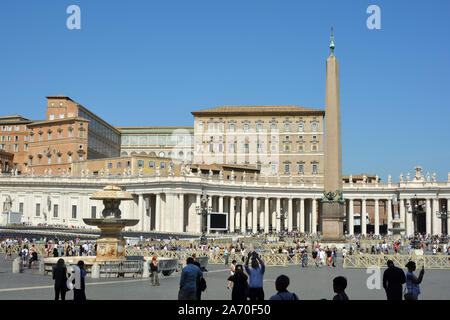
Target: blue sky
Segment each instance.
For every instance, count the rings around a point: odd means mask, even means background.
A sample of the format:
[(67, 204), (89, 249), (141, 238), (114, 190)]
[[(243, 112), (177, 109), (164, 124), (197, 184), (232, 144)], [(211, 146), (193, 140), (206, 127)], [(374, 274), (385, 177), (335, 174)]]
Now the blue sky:
[[(436, 172), (439, 180), (446, 180), (450, 167), (450, 98), (450, 1), (358, 0), (351, 1), (249, 0), (164, 0), (103, 1), (97, 0), (47, 0), (42, 1), (1, 1), (0, 6), (0, 88), (1, 114), (19, 114), (34, 119), (44, 119), (46, 95), (64, 94), (87, 107), (113, 125), (122, 126), (150, 126), (193, 125), (191, 111), (222, 105), (296, 105), (323, 109), (325, 101), (325, 61), (328, 56), (330, 25), (334, 25), (336, 54), (340, 64), (343, 159), (343, 174), (376, 173), (386, 182), (389, 173), (396, 182), (400, 173), (413, 172), (413, 166), (421, 165), (425, 172)], [(66, 8), (73, 3), (81, 7), (81, 30), (68, 30)], [(373, 3), (381, 8), (381, 30), (368, 30), (366, 8)]]

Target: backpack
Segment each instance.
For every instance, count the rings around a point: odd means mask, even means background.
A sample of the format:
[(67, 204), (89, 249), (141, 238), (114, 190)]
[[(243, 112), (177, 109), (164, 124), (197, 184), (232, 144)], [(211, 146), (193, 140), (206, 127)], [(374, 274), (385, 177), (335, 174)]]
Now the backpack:
[(207, 286), (205, 279), (204, 280), (203, 275), (200, 279), (199, 284), (199, 288), (203, 293), (206, 290)]

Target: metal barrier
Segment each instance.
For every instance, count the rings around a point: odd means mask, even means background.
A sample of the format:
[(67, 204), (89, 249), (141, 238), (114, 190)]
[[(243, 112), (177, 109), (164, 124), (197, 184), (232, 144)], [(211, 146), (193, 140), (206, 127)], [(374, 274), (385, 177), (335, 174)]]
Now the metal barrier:
[(343, 267), (346, 268), (367, 268), (372, 266), (387, 267), (386, 263), (388, 260), (392, 260), (396, 266), (403, 268), (407, 263), (409, 261), (414, 261), (418, 269), (424, 266), (425, 269), (429, 269), (446, 270), (450, 269), (450, 256), (446, 255), (403, 255), (365, 254), (360, 255), (347, 255), (344, 260)]
[(143, 261), (125, 261), (121, 262), (104, 262), (100, 264), (100, 274), (104, 273), (107, 278), (112, 276), (121, 277), (131, 274), (133, 278), (139, 276), (137, 275), (142, 275), (143, 271), (143, 265), (144, 265)]

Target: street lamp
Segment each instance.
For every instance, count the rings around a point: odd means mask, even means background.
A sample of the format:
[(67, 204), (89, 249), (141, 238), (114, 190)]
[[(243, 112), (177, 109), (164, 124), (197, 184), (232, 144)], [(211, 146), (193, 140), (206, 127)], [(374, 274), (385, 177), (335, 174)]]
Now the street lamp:
[(413, 217), (414, 225), (414, 237), (412, 243), (412, 247), (415, 249), (420, 249), (420, 242), (417, 238), (418, 220), (418, 216), (419, 214), (424, 212), (423, 207), (423, 205), (419, 205), (419, 203), (416, 194), (412, 200), (412, 207), (410, 212), (409, 208), (410, 206), (407, 202), (406, 206), (408, 209), (408, 213), (411, 213)]
[[(450, 212), (446, 210), (446, 205), (443, 205), (442, 207), (442, 211), (436, 211), (436, 216), (441, 219), (442, 227), (442, 234), (448, 234), (447, 225), (447, 221), (449, 213)], [(445, 228), (445, 233), (444, 231)]]
[[(284, 222), (288, 215), (288, 211), (284, 211), (286, 212), (276, 212), (276, 219), (279, 219), (280, 221), (280, 232), (283, 232), (284, 230)], [(279, 241), (284, 241), (284, 237), (282, 236), (280, 236)]]
[(202, 235), (200, 239), (200, 244), (202, 245), (206, 245), (207, 243), (207, 239), (206, 235), (207, 229), (206, 222), (207, 224), (207, 217), (212, 211), (212, 207), (208, 207), (208, 196), (207, 196), (205, 191), (203, 191), (201, 200), (200, 205), (201, 206), (196, 206), (196, 210), (197, 214), (202, 216), (201, 217)]

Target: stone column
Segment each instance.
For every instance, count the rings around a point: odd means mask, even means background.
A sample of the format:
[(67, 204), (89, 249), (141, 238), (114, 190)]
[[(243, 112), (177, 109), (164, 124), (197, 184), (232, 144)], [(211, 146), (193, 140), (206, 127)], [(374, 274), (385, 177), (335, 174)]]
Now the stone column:
[(367, 234), (366, 219), (366, 199), (362, 199), (361, 212), (360, 216), (361, 224), (361, 233), (363, 234)]
[(177, 227), (177, 231), (180, 232), (184, 232), (184, 194), (182, 193), (181, 192), (178, 196), (178, 212), (176, 218), (175, 216), (176, 221), (178, 221)]
[(161, 231), (161, 196), (158, 192), (155, 196), (156, 197), (155, 212), (155, 230), (157, 231)]
[(316, 199), (312, 199), (312, 233), (317, 233), (317, 201)]
[(375, 205), (374, 220), (375, 218), (374, 227), (374, 233), (375, 235), (379, 235), (380, 231), (379, 233), (380, 226), (379, 221), (379, 200), (377, 199), (375, 199)]
[(404, 199), (399, 199), (399, 212), (400, 216), (401, 224), (400, 226), (406, 229), (406, 219), (405, 214), (406, 216), (405, 210), (406, 212)]
[(353, 199), (349, 199), (349, 222), (348, 224), (349, 234), (354, 234), (354, 201)]
[(255, 233), (257, 232), (257, 219), (258, 215), (257, 204), (258, 199), (255, 196), (253, 199), (253, 215), (252, 232)]
[(223, 196), (219, 196), (219, 206), (218, 211), (222, 213), (224, 209), (224, 198)]
[(306, 232), (305, 231), (305, 205), (304, 200), (302, 197), (300, 200), (300, 214), (298, 222), (299, 227), (299, 231), (302, 233)]
[(392, 213), (392, 203), (390, 198), (388, 199), (387, 200), (387, 234), (392, 234), (392, 231), (389, 230), (393, 227), (392, 222), (393, 218)]
[(427, 234), (431, 234), (432, 216), (431, 203), (431, 199), (427, 198), (426, 201), (426, 232)]
[(260, 232), (264, 232), (265, 228), (265, 217), (264, 202), (264, 198), (260, 198), (259, 203), (259, 216)]
[(241, 230), (240, 227), (240, 220), (241, 222), (240, 213), (242, 208), (241, 207), (241, 202), (240, 198), (236, 198), (236, 205), (235, 222), (235, 230)]
[(138, 194), (138, 213), (137, 218), (141, 221), (139, 221), (141, 233), (142, 232), (144, 231), (144, 203), (143, 194)]
[(407, 209), (405, 213), (406, 217), (406, 234), (409, 236), (414, 234), (412, 219), (412, 215), (411, 211), (412, 211), (411, 199), (407, 199), (406, 201), (407, 205)]
[(288, 227), (287, 227), (289, 232), (291, 232), (293, 228), (293, 200), (294, 199), (290, 198), (288, 200)]
[(265, 198), (264, 201), (264, 229), (265, 233), (268, 233), (269, 231), (269, 198)]
[(277, 216), (281, 214), (281, 200), (280, 198), (276, 198), (276, 231), (279, 232), (281, 231), (281, 219)]
[[(207, 205), (209, 209), (210, 207), (212, 211), (213, 209), (212, 210), (213, 206), (213, 196), (209, 196), (208, 199), (208, 203)], [(209, 233), (210, 232), (209, 229), (208, 222), (207, 224), (208, 219), (209, 218), (205, 217), (205, 221), (204, 222), (206, 225), (206, 229), (207, 231), (205, 232)]]
[(247, 214), (246, 203), (246, 199), (247, 198), (243, 197), (241, 199), (241, 232), (245, 234), (246, 232), (246, 220)]
[[(450, 219), (448, 216), (447, 218), (447, 222), (446, 220), (447, 226), (447, 234), (450, 234)], [(446, 205), (447, 212), (450, 211), (450, 198), (448, 198), (447, 201), (447, 207)]]
[(233, 197), (230, 197), (229, 220), (229, 228), (230, 232), (234, 232), (235, 230), (235, 197), (231, 196)]
[(432, 229), (433, 235), (436, 235), (441, 234), (441, 219), (437, 216), (436, 212), (439, 212), (440, 210), (439, 206), (439, 202), (438, 198), (434, 198), (433, 201), (433, 208), (432, 213), (433, 221), (433, 225)]

